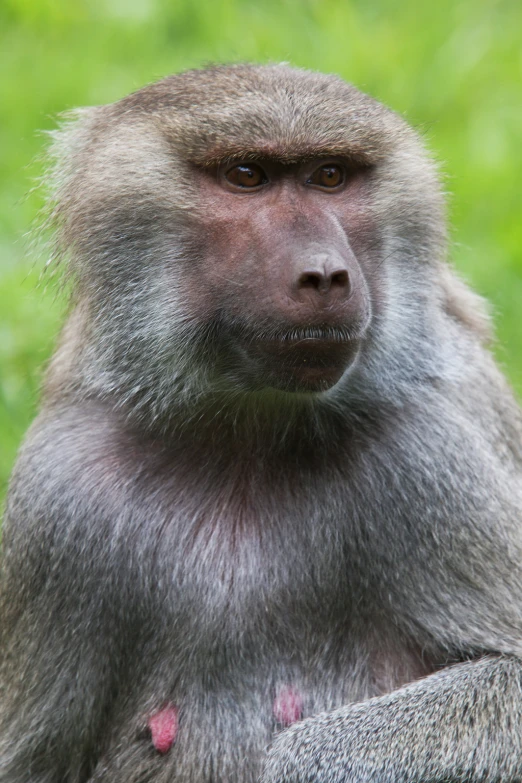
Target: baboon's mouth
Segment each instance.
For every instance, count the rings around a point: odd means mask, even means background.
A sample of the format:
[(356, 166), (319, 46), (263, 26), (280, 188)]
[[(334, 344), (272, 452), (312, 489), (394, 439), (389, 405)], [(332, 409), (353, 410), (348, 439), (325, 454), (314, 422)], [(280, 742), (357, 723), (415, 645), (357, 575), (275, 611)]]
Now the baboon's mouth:
[(313, 341), (319, 344), (330, 343), (339, 343), (350, 342), (361, 336), (358, 329), (350, 329), (345, 326), (332, 326), (320, 325), (316, 326), (296, 327), (263, 332), (257, 335), (251, 335), (251, 339), (263, 342), (285, 343), (294, 344), (306, 341)]
[(266, 385), (288, 391), (318, 392), (327, 390), (337, 383), (357, 354), (359, 346), (358, 340), (330, 336), (326, 339), (317, 337), (295, 337), (283, 339), (261, 339), (250, 342), (249, 353), (255, 357), (258, 363), (263, 369), (263, 374)]

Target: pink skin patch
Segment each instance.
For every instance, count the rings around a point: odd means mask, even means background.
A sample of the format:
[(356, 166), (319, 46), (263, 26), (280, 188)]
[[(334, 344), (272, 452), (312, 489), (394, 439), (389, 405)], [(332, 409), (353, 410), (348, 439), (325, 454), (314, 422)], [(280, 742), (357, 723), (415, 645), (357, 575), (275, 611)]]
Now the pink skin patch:
[(273, 715), (278, 723), (286, 727), (297, 721), (302, 717), (303, 707), (302, 697), (298, 691), (288, 686), (283, 686), (278, 689), (273, 705)]
[(168, 752), (175, 741), (178, 730), (178, 708), (172, 704), (153, 714), (148, 721), (148, 726), (151, 732), (151, 736), (154, 747), (159, 753), (164, 754)]

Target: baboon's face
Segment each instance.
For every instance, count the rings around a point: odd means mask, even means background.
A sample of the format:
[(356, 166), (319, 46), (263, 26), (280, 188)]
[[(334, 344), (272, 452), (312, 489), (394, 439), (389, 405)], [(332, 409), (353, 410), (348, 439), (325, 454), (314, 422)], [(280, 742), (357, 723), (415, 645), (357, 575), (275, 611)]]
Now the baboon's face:
[(293, 391), (321, 391), (336, 383), (356, 357), (371, 317), (370, 295), (363, 271), (357, 257), (357, 237), (361, 238), (367, 171), (342, 158), (315, 158), (289, 165), (274, 159), (238, 160), (207, 169), (194, 169), (198, 185), (198, 206), (201, 248), (198, 254), (205, 262), (199, 266), (229, 351), (225, 360), (228, 365), (237, 364), (237, 370), (245, 382)]

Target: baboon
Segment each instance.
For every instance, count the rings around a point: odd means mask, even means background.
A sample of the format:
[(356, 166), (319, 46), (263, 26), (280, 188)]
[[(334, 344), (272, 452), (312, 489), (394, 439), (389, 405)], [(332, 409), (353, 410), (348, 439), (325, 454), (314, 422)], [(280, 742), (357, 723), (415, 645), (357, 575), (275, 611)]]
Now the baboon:
[(417, 135), (400, 117), (342, 80), (281, 65), (237, 65), (195, 70), (164, 79), (108, 106), (80, 110), (55, 133), (49, 214), (56, 233), (55, 259), (65, 262), (72, 291), (70, 314), (44, 383), (43, 406), (22, 447), (11, 481), (4, 525), (1, 608), (0, 782), (5, 783), (248, 783), (360, 783), (511, 782), (522, 780), (522, 416), (488, 349), (489, 321), (486, 307), (446, 265), (444, 203), (435, 168)]

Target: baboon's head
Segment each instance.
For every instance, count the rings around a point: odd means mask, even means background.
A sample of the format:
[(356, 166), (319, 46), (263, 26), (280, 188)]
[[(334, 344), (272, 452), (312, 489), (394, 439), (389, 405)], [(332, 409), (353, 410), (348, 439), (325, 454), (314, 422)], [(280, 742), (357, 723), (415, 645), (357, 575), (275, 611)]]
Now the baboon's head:
[[(444, 231), (439, 190), (433, 168), (413, 131), (395, 114), (340, 79), (283, 66), (229, 66), (189, 72), (166, 78), (111, 105), (81, 111), (56, 134), (55, 207), (60, 249), (69, 255), (78, 303), (62, 347), (62, 367), (70, 354), (80, 382), (96, 392), (163, 416), (178, 401), (206, 395), (262, 395), (270, 390), (300, 398), (320, 399), (349, 384), (356, 367), (379, 361), (385, 373), (413, 348), (413, 332), (423, 332), (434, 270), (440, 262)], [(66, 349), (72, 333), (76, 347)]]

